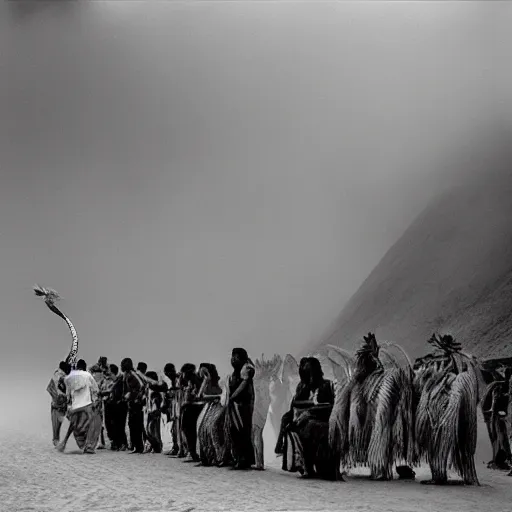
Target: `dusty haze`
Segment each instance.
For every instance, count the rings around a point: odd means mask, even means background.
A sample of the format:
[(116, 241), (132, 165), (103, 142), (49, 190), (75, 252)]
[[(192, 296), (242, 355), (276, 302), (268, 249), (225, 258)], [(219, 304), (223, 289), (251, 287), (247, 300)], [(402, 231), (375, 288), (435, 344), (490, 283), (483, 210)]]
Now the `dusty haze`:
[(331, 2), (111, 2), (2, 3), (0, 10), (0, 222), (2, 361), (2, 401), (12, 403), (13, 381), (20, 394), (32, 393), (33, 405), (16, 409), (18, 415), (48, 412), (47, 379), (69, 348), (70, 336), (64, 323), (32, 295), (35, 282), (57, 289), (65, 297), (61, 309), (72, 318), (80, 336), (80, 355), (90, 362), (102, 354), (117, 362), (126, 355), (160, 369), (165, 362), (214, 361), (226, 372), (232, 346), (243, 345), (251, 354), (296, 351), (321, 335), (352, 294), (429, 200), (447, 185), (451, 159), (507, 116), (505, 33), (511, 6), (500, 2)]
[(354, 351), (368, 331), (375, 332), (378, 340), (392, 340), (399, 343), (413, 359), (433, 350), (427, 341), (434, 332), (449, 333), (461, 342), (465, 350), (480, 358), (512, 356), (512, 293), (512, 161), (511, 134), (502, 131), (489, 140), (476, 143), (461, 164), (473, 174), (434, 198), (390, 249), (347, 303), (336, 320), (320, 339), (320, 345), (333, 344)]

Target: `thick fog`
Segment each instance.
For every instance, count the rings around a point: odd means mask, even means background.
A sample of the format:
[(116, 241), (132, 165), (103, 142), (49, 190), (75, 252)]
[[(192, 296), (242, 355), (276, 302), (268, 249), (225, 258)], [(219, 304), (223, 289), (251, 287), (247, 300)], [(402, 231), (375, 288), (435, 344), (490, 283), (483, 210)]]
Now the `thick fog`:
[(319, 337), (381, 257), (428, 202), (449, 182), (450, 162), (499, 121), (505, 121), (507, 103), (505, 25), (511, 7), (502, 2), (109, 2), (3, 3), (0, 9), (0, 212), (2, 388), (11, 401), (13, 388), (33, 395), (38, 411), (50, 410), (43, 390), (57, 363), (67, 355), (71, 339), (65, 323), (32, 295), (35, 282), (57, 289), (63, 296), (62, 309), (72, 320), (80, 335), (80, 355), (91, 363), (103, 354), (116, 363), (126, 356), (160, 370), (164, 363), (215, 361), (226, 373), (232, 346), (245, 346), (251, 355), (296, 352)]

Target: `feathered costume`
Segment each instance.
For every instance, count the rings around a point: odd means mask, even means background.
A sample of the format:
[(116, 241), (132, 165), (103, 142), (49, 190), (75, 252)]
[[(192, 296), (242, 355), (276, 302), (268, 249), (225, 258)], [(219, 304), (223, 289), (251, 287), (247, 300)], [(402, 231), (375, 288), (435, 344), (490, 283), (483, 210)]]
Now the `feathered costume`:
[(266, 423), (271, 401), (270, 392), (270, 382), (275, 379), (282, 364), (282, 360), (280, 356), (275, 354), (271, 360), (265, 360), (263, 353), (260, 359), (255, 359), (255, 365), (254, 388), (255, 396), (252, 424), (252, 439), (255, 452), (255, 461), (256, 469), (264, 470), (264, 452), (263, 431)]
[(450, 336), (439, 336), (433, 335), (428, 342), (435, 348), (434, 353), (419, 360), (416, 365), (415, 390), (417, 401), (415, 426), (420, 457), (427, 458), (433, 479), (422, 483), (437, 484), (446, 484), (448, 479), (446, 470), (453, 467), (467, 485), (479, 485), (474, 460), (477, 438), (477, 409), (482, 381), (482, 377), (475, 358), (461, 351), (461, 345)]
[[(334, 406), (329, 422), (329, 440), (331, 448), (341, 465), (346, 467), (362, 465), (370, 467), (372, 479), (388, 480), (393, 478), (393, 465), (399, 460), (411, 465), (414, 458), (413, 403), (413, 372), (409, 360), (404, 366), (383, 347), (394, 347), (403, 352), (401, 348), (394, 344), (377, 344), (374, 334), (370, 333), (364, 339), (363, 346), (356, 352), (355, 359), (341, 349), (332, 346), (333, 356), (343, 360), (346, 376), (342, 381), (338, 381)], [(385, 354), (390, 362), (385, 362), (380, 358)]]

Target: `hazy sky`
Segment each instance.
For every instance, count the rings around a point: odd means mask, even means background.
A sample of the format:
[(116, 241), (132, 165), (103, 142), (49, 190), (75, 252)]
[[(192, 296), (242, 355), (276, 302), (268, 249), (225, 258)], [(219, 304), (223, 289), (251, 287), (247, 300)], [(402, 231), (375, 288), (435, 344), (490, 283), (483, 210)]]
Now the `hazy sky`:
[(0, 314), (3, 379), (20, 369), (45, 379), (67, 353), (71, 339), (64, 322), (32, 295), (34, 282), (57, 289), (64, 297), (62, 308), (74, 322), (81, 340), (80, 355), (92, 363), (102, 354), (117, 362), (125, 355), (161, 368), (165, 362), (207, 361), (228, 364), (232, 346), (244, 345), (252, 354), (295, 351), (322, 333), (369, 272), (444, 181), (439, 179), (451, 155), (469, 144), (489, 118), (496, 96), (490, 88), (495, 81), (492, 57), (496, 41), (495, 22), (501, 21), (508, 6), (498, 2), (186, 2), (89, 1), (25, 7), (22, 2), (4, 2), (0, 8)]

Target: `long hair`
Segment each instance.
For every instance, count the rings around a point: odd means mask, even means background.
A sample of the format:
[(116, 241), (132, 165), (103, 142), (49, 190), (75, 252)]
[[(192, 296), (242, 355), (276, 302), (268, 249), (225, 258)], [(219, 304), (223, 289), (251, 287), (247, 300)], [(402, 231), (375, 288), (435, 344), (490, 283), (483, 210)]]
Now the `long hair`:
[(208, 379), (211, 385), (218, 386), (220, 379), (216, 366), (214, 364), (206, 363), (202, 363), (200, 366), (199, 374), (201, 378)]
[(308, 373), (306, 369), (306, 363), (308, 362), (308, 358), (307, 357), (303, 357), (300, 361), (298, 370), (300, 379), (302, 383), (306, 384), (309, 380)]
[(314, 357), (307, 357), (307, 364), (309, 368), (310, 379), (312, 383), (319, 384), (322, 380), (324, 375), (321, 364), (318, 358)]

